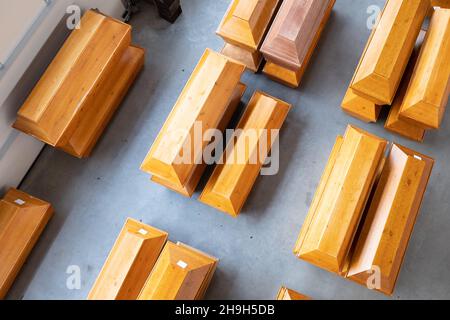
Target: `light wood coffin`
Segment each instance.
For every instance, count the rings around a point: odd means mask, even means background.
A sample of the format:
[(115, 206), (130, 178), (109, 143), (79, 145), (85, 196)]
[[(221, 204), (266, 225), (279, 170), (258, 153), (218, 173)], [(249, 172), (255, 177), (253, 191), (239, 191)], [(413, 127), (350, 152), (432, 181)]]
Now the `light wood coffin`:
[(131, 26), (93, 11), (87, 11), (81, 21), (81, 27), (73, 31), (39, 81), (19, 111), (17, 119), (13, 126), (17, 129), (29, 134), (50, 145), (63, 150), (77, 157), (87, 157), (96, 143), (104, 129), (134, 80), (144, 63), (145, 50), (131, 45)]
[(167, 233), (139, 222), (132, 219), (128, 219), (120, 233), (98, 277), (88, 296), (88, 300), (135, 300), (137, 299), (161, 252), (166, 242), (168, 235)]
[(38, 199), (16, 189), (10, 189), (5, 196), (0, 202), (0, 299), (4, 299), (6, 295), (27, 258), (53, 213), (53, 207), (48, 203)]
[(270, 78), (292, 87), (298, 87), (323, 30), (329, 17), (336, 0), (284, 0), (278, 12), (262, 46), (261, 51), (267, 61), (264, 71)]
[(426, 129), (437, 129), (440, 127), (448, 101), (450, 91), (450, 9), (442, 9), (436, 8), (431, 19), (430, 25), (408, 88), (400, 110), (400, 118), (411, 122)]
[[(199, 180), (204, 168), (203, 151), (210, 142), (202, 139), (202, 135), (209, 129), (222, 129), (226, 126), (224, 118), (229, 119), (237, 105), (246, 87), (240, 83), (241, 74), (245, 71), (245, 66), (207, 48), (196, 67), (142, 164), (142, 170), (153, 175), (155, 181), (162, 184), (187, 196), (191, 196)], [(196, 131), (201, 134), (195, 135)]]
[(139, 297), (139, 300), (198, 300), (202, 299), (208, 287), (215, 270), (218, 260), (197, 250), (180, 243), (176, 244), (168, 241), (160, 256)]
[(423, 142), (426, 131), (425, 129), (411, 122), (406, 121), (400, 118), (400, 112), (401, 106), (405, 98), (405, 95), (413, 73), (414, 68), (416, 64), (420, 49), (426, 34), (426, 32), (422, 30), (418, 38), (417, 42), (406, 71), (404, 75), (399, 89), (392, 105), (387, 119), (385, 125), (385, 129), (415, 141)]
[(372, 33), (367, 44), (350, 86), (354, 91), (358, 95), (373, 102), (377, 105), (391, 105), (410, 57), (423, 22), (426, 17), (430, 4), (429, 0), (388, 0), (385, 7), (378, 24)]
[(224, 158), (224, 163), (217, 164), (199, 199), (203, 203), (234, 216), (238, 215), (248, 196), (266, 158), (291, 107), (289, 104), (257, 90), (251, 99), (235, 131), (240, 134), (237, 138), (228, 142)]
[(277, 300), (312, 300), (310, 297), (306, 296), (295, 291), (287, 288), (285, 287), (281, 287), (278, 293), (276, 301)]
[[(363, 285), (367, 285), (368, 279), (372, 286), (380, 285), (376, 289), (388, 295), (392, 294), (408, 244), (422, 201), (433, 166), (434, 161), (428, 157), (398, 145), (393, 145), (382, 172), (373, 197), (368, 207), (368, 211), (352, 257), (347, 277)], [(370, 279), (375, 271), (379, 275), (380, 283)]]
[(381, 164), (387, 143), (386, 141), (349, 125), (344, 137), (338, 137), (325, 170), (318, 187), (309, 211), (296, 244), (294, 252), (297, 257), (329, 271), (340, 274), (344, 272), (348, 254), (370, 192)]
[(257, 72), (262, 61), (262, 56), (259, 50), (273, 17), (281, 0), (232, 0), (232, 1), (216, 33), (223, 38), (226, 43), (222, 51), (223, 54), (243, 63), (248, 69)]

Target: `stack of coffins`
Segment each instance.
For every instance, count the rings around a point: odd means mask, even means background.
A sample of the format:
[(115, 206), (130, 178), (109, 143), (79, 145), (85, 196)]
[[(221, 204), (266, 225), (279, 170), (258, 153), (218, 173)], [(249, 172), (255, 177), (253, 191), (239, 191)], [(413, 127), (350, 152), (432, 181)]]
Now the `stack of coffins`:
[(3, 299), (12, 285), (15, 279), (52, 215), (53, 211), (52, 206), (48, 203), (33, 197), (25, 193), (15, 189), (10, 189), (5, 196), (0, 202), (0, 299)]
[[(185, 196), (192, 196), (207, 166), (204, 155), (220, 140), (225, 141), (208, 135), (208, 130), (213, 129), (223, 132), (227, 127), (247, 87), (239, 82), (245, 66), (223, 55), (207, 49), (195, 69), (141, 166), (142, 171), (152, 174), (152, 180)], [(253, 96), (238, 125), (231, 140), (225, 149), (217, 150), (216, 159), (223, 159), (217, 165), (200, 198), (202, 202), (234, 216), (238, 215), (267, 157), (291, 106), (287, 103), (262, 92), (257, 91)]]
[[(304, 223), (294, 251), (298, 257), (317, 266), (355, 281), (363, 285), (372, 280), (373, 275), (379, 279), (378, 285), (373, 288), (389, 295), (393, 292), (410, 237), (416, 220), (434, 163), (433, 159), (399, 145), (393, 144), (388, 147), (386, 141), (354, 127), (349, 126), (344, 137), (338, 137)], [(386, 148), (390, 153), (385, 156)]]
[[(417, 0), (405, 1), (389, 0), (386, 4), (378, 24), (371, 34), (357, 69), (342, 103), (342, 107), (344, 111), (366, 122), (377, 122), (382, 106), (392, 106), (390, 117), (384, 127), (389, 130), (416, 141), (422, 141), (426, 130), (436, 129), (440, 127), (448, 101), (450, 89), (450, 45), (448, 41), (450, 37), (450, 9), (434, 8), (429, 26), (425, 36), (419, 36), (424, 21), (430, 8), (430, 0)], [(417, 54), (413, 54), (415, 44), (421, 47)]]
[(217, 259), (183, 244), (167, 241), (168, 233), (128, 218), (87, 299), (94, 300), (194, 300), (202, 299), (208, 287), (217, 265)]
[(124, 97), (144, 63), (144, 49), (131, 45), (131, 26), (103, 15), (94, 11), (87, 11), (81, 20), (79, 29), (74, 30), (45, 72), (19, 111), (17, 119), (13, 126), (17, 129), (33, 136), (50, 145), (63, 150), (77, 157), (85, 157), (89, 155), (110, 119)]
[(244, 65), (231, 61), (226, 57), (207, 48), (174, 106), (158, 136), (152, 146), (141, 167), (143, 171), (152, 174), (152, 180), (186, 196), (192, 196), (206, 167), (203, 157), (203, 152), (210, 142), (202, 139), (198, 142), (194, 137), (196, 129), (201, 136), (209, 129), (217, 129), (222, 131), (226, 128), (244, 93), (246, 86), (239, 82), (245, 69)]

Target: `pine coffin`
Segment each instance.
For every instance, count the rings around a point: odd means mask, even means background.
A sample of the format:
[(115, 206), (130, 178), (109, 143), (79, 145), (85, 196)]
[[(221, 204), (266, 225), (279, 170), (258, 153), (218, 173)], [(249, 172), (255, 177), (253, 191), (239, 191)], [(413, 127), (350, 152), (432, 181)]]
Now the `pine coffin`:
[(404, 75), (399, 89), (391, 107), (388, 117), (385, 124), (385, 129), (415, 141), (423, 142), (426, 131), (423, 127), (418, 126), (411, 122), (406, 121), (400, 118), (400, 110), (404, 100), (409, 83), (410, 83), (414, 68), (416, 64), (420, 49), (426, 34), (425, 30), (422, 30), (417, 40), (416, 45)]
[(436, 8), (432, 16), (429, 28), (424, 42), (409, 85), (404, 98), (400, 111), (400, 117), (404, 120), (409, 121), (425, 129), (437, 129), (440, 127), (448, 101), (450, 91), (450, 9), (442, 9)]
[(88, 156), (102, 132), (128, 90), (144, 63), (144, 49), (130, 45), (131, 39), (131, 26), (91, 10), (86, 12), (81, 21), (81, 28), (73, 31), (39, 81), (19, 111), (17, 119), (13, 127), (33, 136), (50, 145), (63, 150), (79, 158)]
[(429, 0), (407, 0), (409, 1), (388, 0), (385, 7), (378, 24), (372, 33), (367, 44), (350, 86), (358, 95), (373, 102), (378, 105), (390, 105), (393, 100), (408, 62), (418, 35), (420, 31), (422, 24), (426, 17), (430, 4)]
[(306, 296), (295, 291), (287, 288), (285, 287), (281, 287), (278, 293), (276, 301), (277, 300), (312, 300), (310, 297)]
[(280, 2), (279, 0), (232, 0), (230, 5), (216, 33), (223, 38), (226, 43), (222, 51), (223, 54), (243, 63), (248, 69), (257, 72), (262, 61), (262, 56), (259, 50), (273, 17)]
[(338, 137), (323, 175), (320, 182), (294, 250), (296, 256), (326, 270), (339, 274), (345, 272), (344, 268), (347, 264), (347, 257), (370, 192), (381, 164), (387, 144), (384, 140), (349, 125), (344, 137)]
[(225, 151), (224, 161), (216, 166), (199, 199), (203, 203), (236, 217), (241, 210), (256, 180), (269, 152), (290, 109), (291, 105), (257, 90), (251, 99), (236, 129), (237, 132), (241, 132), (237, 139), (229, 141)]
[(433, 166), (435, 160), (398, 145), (393, 145), (390, 154), (387, 159), (378, 182), (359, 236), (356, 240), (356, 247), (353, 253), (347, 277), (365, 286), (369, 278), (375, 271), (380, 277), (378, 290), (388, 295), (392, 294), (415, 222), (417, 217)]
[[(190, 179), (199, 179), (196, 174), (196, 168), (203, 163), (203, 151), (210, 142), (202, 139), (202, 135), (209, 129), (218, 129), (221, 125), (222, 119), (229, 114), (228, 108), (243, 91), (243, 87), (240, 83), (241, 76), (245, 70), (245, 66), (207, 48), (192, 74), (141, 166), (141, 170), (156, 176), (159, 181), (183, 194), (189, 194), (194, 187)], [(195, 131), (200, 131), (200, 140), (195, 135)]]
[(262, 46), (261, 51), (267, 61), (266, 65), (264, 69), (264, 73), (273, 79), (294, 88), (298, 87), (323, 30), (331, 13), (335, 0), (284, 0), (278, 12)]
[(202, 299), (215, 271), (218, 260), (197, 250), (180, 243), (167, 242), (153, 270), (139, 296), (139, 300), (198, 300)]
[(38, 199), (16, 189), (10, 189), (0, 203), (0, 299), (4, 299), (7, 293), (27, 258), (47, 224), (53, 213), (53, 207), (48, 203)]
[[(178, 185), (154, 175), (151, 179), (154, 182), (162, 185), (182, 195), (187, 197), (191, 197), (195, 191), (200, 180), (207, 166), (207, 165), (204, 161), (196, 166), (194, 172), (191, 177), (188, 181), (184, 186)], [(234, 92), (231, 100), (229, 105), (226, 110), (224, 115), (217, 128), (220, 132), (225, 132), (236, 110), (239, 105), (244, 94), (247, 88), (245, 84), (239, 83)], [(209, 147), (213, 148), (214, 144), (213, 142)]]
[(161, 252), (166, 242), (168, 235), (167, 233), (139, 222), (132, 219), (128, 219), (120, 233), (98, 277), (88, 296), (88, 300), (135, 300), (137, 299)]

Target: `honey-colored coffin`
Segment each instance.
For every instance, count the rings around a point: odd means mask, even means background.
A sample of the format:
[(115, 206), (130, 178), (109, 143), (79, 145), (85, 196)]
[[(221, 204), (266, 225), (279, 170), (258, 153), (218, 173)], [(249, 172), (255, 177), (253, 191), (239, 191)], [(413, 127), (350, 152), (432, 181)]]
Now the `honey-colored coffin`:
[(249, 69), (255, 72), (257, 71), (262, 61), (262, 56), (259, 50), (267, 30), (280, 1), (278, 0), (232, 0), (232, 1), (216, 33), (223, 38), (226, 44), (222, 51), (223, 54), (239, 61), (246, 65)]
[(241, 132), (236, 141), (233, 140), (228, 143), (224, 163), (218, 164), (212, 174), (199, 199), (202, 202), (234, 216), (238, 215), (248, 196), (267, 156), (289, 111), (291, 106), (287, 103), (257, 90), (251, 99), (236, 129)]
[(217, 259), (203, 253), (180, 243), (176, 244), (168, 241), (158, 260), (139, 297), (139, 300), (199, 300), (203, 298), (215, 270), (217, 263)]
[(444, 9), (436, 8), (431, 20), (430, 25), (408, 88), (400, 110), (400, 118), (411, 122), (426, 129), (437, 129), (440, 127), (448, 101), (450, 91), (450, 9)]
[(295, 248), (294, 253), (300, 258), (329, 271), (340, 274), (345, 271), (344, 268), (347, 264), (347, 257), (371, 189), (382, 161), (387, 142), (379, 138), (349, 125), (344, 137), (338, 137), (325, 170), (318, 187)]
[[(365, 286), (374, 271), (380, 278), (380, 287), (376, 289), (390, 296), (393, 292), (405, 253), (422, 201), (433, 166), (434, 161), (428, 157), (398, 145), (393, 145), (390, 154), (387, 159), (370, 205), (352, 257), (347, 277)], [(370, 285), (377, 285), (375, 281)]]
[(406, 92), (412, 76), (414, 68), (416, 64), (420, 48), (423, 43), (426, 33), (423, 29), (417, 40), (416, 45), (406, 71), (404, 75), (399, 89), (392, 105), (387, 119), (385, 125), (385, 129), (415, 141), (422, 142), (424, 138), (426, 131), (425, 129), (411, 122), (406, 121), (400, 118), (400, 110), (405, 98)]
[(310, 297), (306, 296), (295, 291), (287, 288), (285, 287), (281, 287), (278, 293), (276, 301), (277, 300), (312, 300)]
[(168, 235), (167, 233), (154, 228), (139, 222), (132, 219), (128, 219), (125, 224), (112, 249), (97, 279), (88, 296), (88, 300), (133, 300), (137, 299), (161, 252), (166, 242)]
[(210, 141), (196, 141), (194, 132), (198, 131), (201, 137), (209, 129), (221, 129), (225, 126), (223, 119), (231, 117), (229, 106), (235, 109), (238, 96), (242, 96), (245, 87), (239, 82), (245, 66), (207, 48), (192, 74), (149, 152), (142, 164), (141, 169), (157, 178), (157, 182), (161, 183), (185, 195), (191, 195), (200, 178), (204, 166), (199, 167), (203, 162), (203, 152)]
[(334, 5), (335, 0), (284, 0), (279, 10), (264, 42), (262, 46), (261, 51), (267, 61), (264, 71), (267, 75), (275, 80), (292, 87), (298, 87), (305, 71)]
[(0, 202), (0, 299), (3, 299), (12, 285), (16, 277), (42, 232), (53, 213), (52, 206), (48, 203), (33, 197), (25, 193), (15, 189), (10, 189), (5, 196)]
[(52, 146), (63, 150), (77, 157), (85, 157), (89, 155), (92, 149), (144, 63), (144, 49), (130, 45), (131, 39), (131, 26), (93, 11), (87, 11), (81, 21), (81, 28), (73, 31), (39, 81), (19, 111), (17, 119), (13, 127), (33, 136)]
[(426, 17), (430, 4), (429, 0), (388, 0), (385, 7), (378, 24), (372, 33), (367, 44), (350, 86), (355, 92), (363, 98), (370, 100), (378, 105), (391, 105), (410, 57), (423, 22)]

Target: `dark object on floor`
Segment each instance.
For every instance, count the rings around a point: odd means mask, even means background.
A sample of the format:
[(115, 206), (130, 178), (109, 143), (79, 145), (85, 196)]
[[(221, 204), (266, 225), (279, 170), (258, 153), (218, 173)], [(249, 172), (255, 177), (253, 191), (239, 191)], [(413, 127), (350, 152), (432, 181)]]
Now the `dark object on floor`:
[[(153, 2), (157, 9), (160, 17), (166, 20), (171, 23), (174, 23), (179, 16), (182, 12), (181, 6), (180, 4), (180, 0), (147, 0), (147, 2)], [(125, 8), (125, 11), (122, 17), (124, 20), (124, 22), (129, 22), (131, 19), (133, 14), (137, 13), (140, 9), (138, 5), (141, 0), (121, 0)]]
[(179, 16), (182, 12), (181, 6), (180, 4), (180, 0), (153, 0), (158, 10), (160, 17), (166, 20), (171, 23), (174, 23)]
[(122, 17), (124, 20), (124, 22), (128, 23), (131, 19), (132, 15), (140, 10), (138, 6), (138, 4), (139, 0), (121, 0), (125, 8), (125, 12), (123, 13)]

